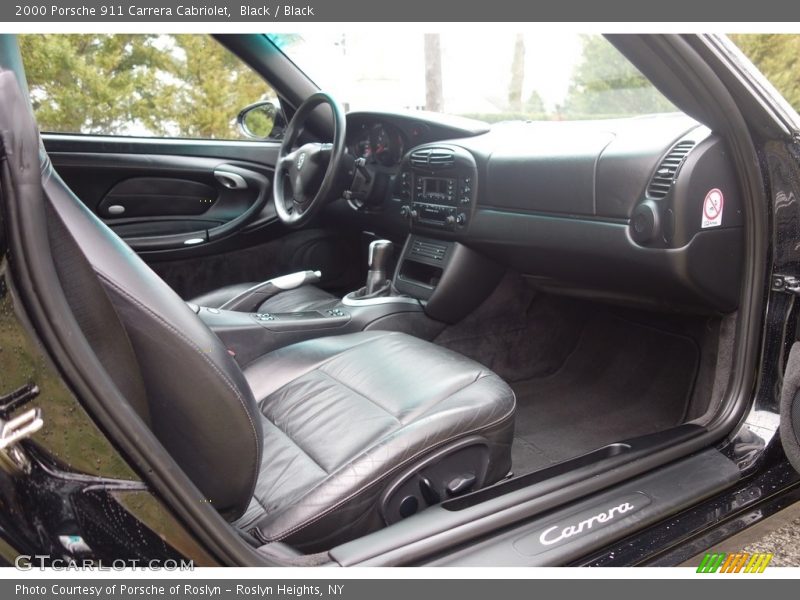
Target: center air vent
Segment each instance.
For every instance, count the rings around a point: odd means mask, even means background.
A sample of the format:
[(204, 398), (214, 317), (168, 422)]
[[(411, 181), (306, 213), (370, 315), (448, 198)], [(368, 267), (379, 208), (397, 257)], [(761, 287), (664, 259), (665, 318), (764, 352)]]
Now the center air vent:
[(654, 199), (664, 198), (668, 193), (673, 183), (676, 174), (679, 167), (695, 144), (693, 141), (682, 141), (675, 145), (660, 163), (647, 188), (647, 196)]
[(411, 164), (416, 167), (428, 168), (432, 169), (445, 168), (453, 166), (455, 161), (453, 151), (443, 148), (426, 148), (412, 152), (410, 159)]

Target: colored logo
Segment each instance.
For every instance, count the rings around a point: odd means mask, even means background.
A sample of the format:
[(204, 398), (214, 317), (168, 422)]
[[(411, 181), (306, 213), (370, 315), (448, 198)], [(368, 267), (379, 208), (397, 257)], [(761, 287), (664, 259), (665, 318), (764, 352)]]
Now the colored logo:
[(735, 553), (731, 554), (725, 553), (707, 553), (704, 557), (697, 569), (696, 573), (763, 573), (773, 558), (773, 553)]

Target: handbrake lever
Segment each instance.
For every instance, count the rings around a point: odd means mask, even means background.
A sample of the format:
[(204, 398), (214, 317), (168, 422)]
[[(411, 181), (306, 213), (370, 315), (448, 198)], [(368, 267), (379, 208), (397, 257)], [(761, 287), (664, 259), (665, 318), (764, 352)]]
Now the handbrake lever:
[(308, 270), (293, 273), (271, 279), (256, 285), (242, 292), (219, 307), (222, 310), (246, 312), (253, 312), (264, 302), (271, 297), (281, 292), (297, 288), (305, 285), (319, 282), (321, 278), (321, 272)]

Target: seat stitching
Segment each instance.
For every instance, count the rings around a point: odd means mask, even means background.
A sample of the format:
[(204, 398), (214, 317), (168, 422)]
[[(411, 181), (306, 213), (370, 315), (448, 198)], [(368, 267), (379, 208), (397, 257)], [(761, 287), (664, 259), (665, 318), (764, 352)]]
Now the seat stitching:
[[(392, 335), (399, 335), (399, 332), (381, 332), (375, 331), (380, 334), (367, 340), (362, 341), (351, 346), (340, 352), (336, 352), (332, 355), (318, 362), (315, 362), (304, 371), (275, 390), (266, 396), (263, 400), (259, 401), (259, 405), (266, 401), (268, 397), (284, 388), (301, 377), (306, 375), (315, 370), (321, 370), (321, 368), (339, 357), (356, 349), (376, 341), (384, 337)], [(250, 369), (257, 361), (260, 362), (266, 357), (271, 355), (267, 354), (252, 360), (245, 368)], [(366, 333), (373, 333), (371, 332), (363, 332)]]
[(425, 410), (414, 418), (417, 418), (430, 412), (434, 408), (443, 402), (449, 399), (455, 395), (461, 392), (470, 386), (474, 384), (480, 379), (485, 376), (483, 371), (479, 371), (475, 378), (457, 389), (448, 395), (436, 401), (425, 409)]
[[(306, 456), (310, 459), (312, 463), (320, 469), (327, 477), (328, 471), (321, 465), (298, 444), (285, 432), (267, 417), (262, 414), (261, 416), (273, 426), (291, 443), (301, 451)], [(265, 516), (269, 514), (265, 505), (261, 500), (257, 493), (253, 493), (253, 498), (262, 509)], [(257, 515), (250, 523), (255, 523), (264, 515)]]
[(274, 421), (262, 412), (261, 411), (261, 416), (278, 430), (282, 434), (295, 446), (303, 452), (326, 476), (331, 473), (315, 460), (313, 456), (308, 452), (298, 443), (294, 439), (288, 432), (284, 430)]
[(321, 374), (342, 387), (367, 400), (400, 424), (402, 425), (402, 422), (393, 414), (387, 409), (362, 393), (356, 390), (342, 381), (322, 369), (317, 369)]
[[(332, 471), (328, 471), (325, 467), (318, 463), (310, 453), (285, 430), (263, 412), (262, 407), (259, 407), (261, 415), (282, 433), (296, 446), (305, 454), (328, 476), (342, 468), (343, 465), (339, 465)], [(401, 425), (403, 424), (393, 415), (384, 408), (359, 392), (351, 388), (342, 382), (326, 372), (319, 369), (317, 372), (339, 385), (351, 391), (355, 394), (367, 400), (381, 410), (381, 411)], [(305, 492), (306, 494), (317, 487), (318, 484)], [(293, 383), (297, 381), (296, 379), (288, 383)]]
[(253, 466), (253, 470), (255, 477), (253, 479), (253, 493), (259, 472), (259, 468), (261, 461), (261, 450), (255, 425), (244, 400), (236, 386), (229, 379), (219, 368), (197, 345), (144, 304), (103, 273), (95, 270), (100, 278), (120, 293), (129, 299), (152, 316), (157, 322), (171, 331), (181, 339), (191, 348), (219, 375), (221, 379), (231, 390), (239, 401), (252, 429), (254, 442), (256, 447), (256, 460)]

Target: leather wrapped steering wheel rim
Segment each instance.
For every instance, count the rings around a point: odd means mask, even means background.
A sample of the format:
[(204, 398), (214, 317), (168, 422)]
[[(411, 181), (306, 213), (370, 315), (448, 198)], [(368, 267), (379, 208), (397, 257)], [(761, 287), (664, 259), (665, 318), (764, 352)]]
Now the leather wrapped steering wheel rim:
[[(342, 106), (328, 93), (320, 91), (309, 96), (298, 108), (286, 129), (277, 161), (273, 186), (273, 198), (277, 215), (285, 225), (295, 228), (302, 227), (314, 218), (335, 190), (339, 172), (346, 150), (346, 118)], [(306, 122), (313, 111), (322, 104), (327, 104), (331, 110), (334, 140), (330, 143), (310, 143), (295, 147)]]

